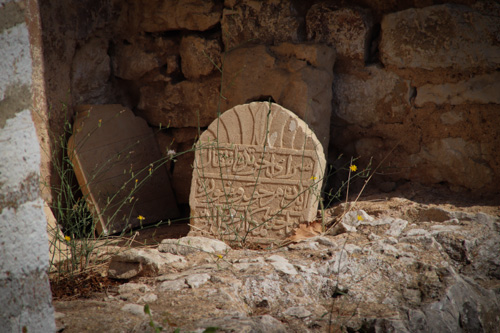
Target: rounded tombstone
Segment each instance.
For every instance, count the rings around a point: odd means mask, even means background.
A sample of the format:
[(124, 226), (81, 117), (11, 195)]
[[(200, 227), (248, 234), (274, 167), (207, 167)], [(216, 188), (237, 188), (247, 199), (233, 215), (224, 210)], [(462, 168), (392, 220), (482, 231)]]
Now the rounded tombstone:
[(249, 104), (239, 105), (225, 112), (210, 125), (197, 142), (190, 196), (191, 217), (190, 235), (206, 236), (241, 243), (247, 242), (266, 243), (281, 242), (301, 222), (312, 221), (316, 216), (326, 161), (322, 146), (316, 136), (298, 116), (277, 104), (266, 102), (254, 102)]

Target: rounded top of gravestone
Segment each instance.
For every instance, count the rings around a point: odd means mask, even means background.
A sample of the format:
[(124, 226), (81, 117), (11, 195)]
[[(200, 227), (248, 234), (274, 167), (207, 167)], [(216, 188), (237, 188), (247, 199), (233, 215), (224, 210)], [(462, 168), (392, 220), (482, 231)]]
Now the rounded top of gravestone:
[(243, 105), (239, 105), (225, 112), (210, 125), (197, 141), (190, 196), (191, 218), (191, 236), (207, 236), (237, 242), (280, 243), (301, 223), (311, 221), (316, 217), (326, 161), (321, 143), (307, 125), (297, 115), (277, 104), (266, 102), (255, 102)]
[(297, 115), (283, 107), (275, 103), (265, 102), (253, 102), (248, 104), (239, 105), (232, 108), (223, 113), (219, 118), (213, 121), (205, 132), (200, 137), (200, 142), (213, 141), (217, 138), (219, 143), (226, 143), (263, 146), (265, 145), (271, 148), (284, 148), (302, 150), (316, 150), (318, 153), (318, 158), (324, 160), (324, 155), (323, 148), (316, 136), (304, 121), (300, 119)]

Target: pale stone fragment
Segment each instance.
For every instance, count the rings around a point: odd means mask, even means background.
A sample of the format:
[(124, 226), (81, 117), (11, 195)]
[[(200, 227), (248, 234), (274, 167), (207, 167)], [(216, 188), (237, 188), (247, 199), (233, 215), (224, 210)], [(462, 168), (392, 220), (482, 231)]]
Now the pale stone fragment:
[(175, 280), (162, 282), (158, 287), (158, 292), (173, 291), (177, 291), (188, 287), (189, 286), (185, 283), (185, 279), (179, 279)]
[(186, 283), (193, 289), (199, 288), (199, 287), (203, 285), (210, 280), (210, 275), (205, 273), (201, 273), (203, 274), (196, 274), (186, 277)]
[(402, 232), (406, 227), (408, 225), (408, 221), (396, 218), (397, 219), (391, 218), (383, 218), (389, 220), (391, 224), (389, 230), (386, 231), (386, 235), (387, 234), (394, 237), (399, 237)]
[(171, 253), (177, 255), (184, 255), (201, 252), (218, 254), (222, 255), (231, 249), (228, 245), (221, 241), (203, 237), (188, 236), (178, 239), (164, 239), (159, 246), (158, 249), (161, 252)]
[(136, 276), (152, 276), (159, 275), (165, 272), (170, 265), (176, 268), (184, 268), (186, 264), (185, 258), (171, 254), (166, 254), (158, 252), (156, 249), (140, 249), (132, 248), (112, 257), (109, 267), (108, 274), (110, 277), (118, 279), (129, 279)]
[(197, 144), (190, 198), (191, 214), (192, 218), (190, 235), (201, 235), (236, 241), (248, 240), (266, 243), (284, 239), (299, 223), (313, 220), (316, 216), (318, 202), (325, 165), (325, 159), (321, 143), (303, 121), (290, 111), (274, 103), (260, 102), (237, 106), (223, 113), (221, 117), (213, 122), (201, 136)]
[(288, 260), (281, 256), (277, 255), (273, 255), (268, 258), (267, 259), (276, 270), (288, 275), (296, 275), (297, 273), (296, 269), (295, 268), (292, 264), (290, 264)]

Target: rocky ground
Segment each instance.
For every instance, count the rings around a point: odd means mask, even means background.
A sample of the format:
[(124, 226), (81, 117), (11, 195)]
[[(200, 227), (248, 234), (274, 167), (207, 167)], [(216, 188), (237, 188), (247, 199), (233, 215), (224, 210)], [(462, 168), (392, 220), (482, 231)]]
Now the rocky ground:
[[(66, 332), (154, 332), (153, 324), (167, 332), (220, 332), (496, 332), (500, 324), (500, 207), (497, 201), (481, 202), (454, 195), (407, 187), (404, 193), (364, 196), (331, 232), (279, 247), (232, 248), (221, 242), (205, 238), (166, 239), (156, 246), (126, 249), (92, 273), (80, 276), (74, 285), (52, 282), (58, 328)], [(327, 211), (329, 219), (340, 217), (349, 205), (341, 204)], [(150, 307), (151, 317), (143, 312), (146, 304)]]

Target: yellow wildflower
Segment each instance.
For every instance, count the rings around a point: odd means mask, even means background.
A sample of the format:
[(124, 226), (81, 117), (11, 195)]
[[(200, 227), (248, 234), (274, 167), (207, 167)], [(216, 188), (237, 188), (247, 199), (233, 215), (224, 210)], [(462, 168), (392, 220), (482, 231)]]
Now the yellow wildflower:
[(357, 170), (357, 166), (353, 164), (350, 166), (350, 169), (352, 172), (356, 172)]
[(101, 127), (102, 123), (102, 119), (99, 119), (98, 123), (98, 127)]
[(71, 239), (71, 237), (69, 236), (65, 236), (64, 238), (68, 243)]
[(313, 176), (309, 179), (314, 180), (318, 179), (316, 178), (318, 177)]
[(146, 220), (145, 219), (145, 217), (141, 215), (140, 215), (136, 218), (140, 221)]
[(223, 257), (223, 255), (219, 254), (215, 255), (220, 259), (224, 258)]
[(364, 218), (360, 215), (357, 215), (357, 219), (358, 221), (362, 221), (363, 219)]

